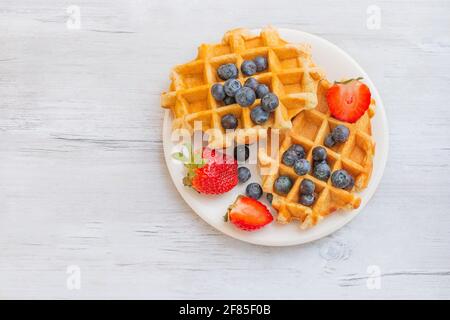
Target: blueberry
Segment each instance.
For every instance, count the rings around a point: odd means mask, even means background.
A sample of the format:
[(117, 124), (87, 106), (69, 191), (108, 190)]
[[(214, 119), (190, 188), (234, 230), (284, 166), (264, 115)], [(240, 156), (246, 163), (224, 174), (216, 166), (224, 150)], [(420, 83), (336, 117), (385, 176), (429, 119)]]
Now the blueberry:
[(224, 129), (236, 129), (238, 124), (238, 121), (235, 115), (233, 114), (225, 114), (221, 119), (221, 124)]
[(270, 204), (271, 202), (272, 204), (273, 198), (273, 194), (269, 193), (266, 194), (266, 198)]
[(272, 112), (277, 108), (279, 104), (279, 100), (277, 96), (275, 94), (271, 93), (266, 93), (261, 100), (261, 105), (264, 110), (268, 112)]
[(259, 84), (256, 89), (256, 94), (257, 98), (261, 99), (263, 97), (268, 93), (270, 92), (269, 87), (267, 85), (263, 84)]
[(306, 154), (304, 149), (301, 145), (297, 144), (294, 144), (290, 146), (289, 149), (290, 150), (294, 151), (296, 154), (298, 159), (302, 159), (305, 158)]
[(238, 70), (236, 66), (235, 65), (231, 63), (227, 63), (220, 66), (219, 67), (217, 70), (217, 74), (220, 79), (224, 80), (233, 79), (237, 78), (238, 74)]
[(315, 185), (313, 181), (309, 179), (303, 179), (300, 185), (300, 194), (313, 194), (315, 190)]
[(246, 76), (251, 76), (255, 74), (257, 70), (257, 66), (256, 65), (253, 61), (249, 60), (245, 60), (241, 65), (241, 72)]
[(285, 194), (289, 193), (289, 192), (292, 187), (292, 180), (287, 176), (280, 176), (275, 180), (274, 184), (274, 188), (276, 192), (281, 194)]
[(268, 62), (266, 58), (263, 56), (258, 56), (253, 59), (254, 63), (255, 63), (257, 72), (265, 71), (266, 70), (268, 66)]
[(314, 194), (302, 194), (300, 197), (299, 201), (302, 205), (306, 206), (310, 206), (314, 203), (315, 199), (315, 198)]
[(325, 165), (329, 166), (327, 161), (326, 160), (322, 160), (320, 161), (313, 161), (313, 168), (314, 168), (319, 165)]
[(318, 179), (323, 181), (327, 181), (329, 178), (331, 174), (331, 170), (329, 166), (326, 162), (318, 162), (320, 163), (316, 163), (313, 170), (313, 175)]
[(235, 97), (236, 102), (242, 107), (247, 107), (251, 105), (255, 102), (256, 98), (255, 92), (250, 88), (248, 87), (242, 87), (236, 92)]
[(234, 97), (236, 93), (242, 86), (239, 80), (235, 79), (230, 79), (224, 82), (224, 90), (227, 96)]
[(299, 159), (297, 160), (296, 160), (293, 167), (296, 174), (300, 176), (307, 174), (310, 171), (311, 167), (311, 166), (308, 160), (304, 159)]
[(312, 155), (314, 160), (317, 161), (321, 161), (326, 160), (327, 156), (327, 152), (326, 149), (320, 146), (316, 146), (312, 151)]
[(240, 183), (244, 183), (250, 179), (251, 175), (250, 170), (248, 168), (244, 167), (239, 167), (238, 170), (238, 178)]
[(244, 144), (240, 145), (235, 146), (234, 151), (234, 159), (241, 163), (245, 162), (249, 157), (250, 151), (248, 146)]
[(336, 143), (334, 139), (333, 140), (333, 136), (330, 132), (326, 137), (324, 141), (324, 145), (329, 148), (333, 147), (335, 144)]
[(223, 100), (224, 104), (227, 105), (235, 104), (236, 102), (236, 101), (234, 97), (226, 96)]
[(263, 109), (260, 105), (259, 105), (252, 109), (250, 116), (253, 122), (257, 124), (261, 124), (266, 122), (268, 119), (270, 114)]
[(211, 91), (212, 95), (215, 99), (215, 100), (219, 101), (223, 100), (226, 96), (223, 85), (218, 83), (216, 83), (211, 87)]
[(339, 125), (335, 127), (332, 132), (332, 136), (335, 142), (340, 143), (347, 141), (350, 133), (349, 129), (345, 126), (343, 125)]
[(246, 190), (246, 195), (251, 198), (258, 200), (262, 195), (263, 192), (261, 186), (257, 183), (251, 183), (247, 185)]
[(283, 154), (282, 159), (282, 163), (288, 166), (292, 167), (297, 159), (298, 159), (298, 157), (294, 150), (290, 149), (287, 149)]
[(331, 176), (331, 180), (332, 184), (334, 187), (344, 189), (349, 187), (352, 183), (353, 178), (352, 177), (346, 170), (341, 169), (333, 172)]
[(256, 92), (256, 89), (259, 84), (259, 82), (254, 78), (251, 77), (247, 79), (244, 84), (245, 87), (249, 87), (250, 88)]

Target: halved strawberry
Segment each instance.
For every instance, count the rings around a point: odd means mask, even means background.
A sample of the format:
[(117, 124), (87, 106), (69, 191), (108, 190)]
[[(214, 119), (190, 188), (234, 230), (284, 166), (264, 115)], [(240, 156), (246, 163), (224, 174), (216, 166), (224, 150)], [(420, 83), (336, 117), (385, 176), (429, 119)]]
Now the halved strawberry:
[(228, 211), (224, 218), (226, 222), (229, 221), (233, 224), (240, 229), (248, 231), (253, 231), (261, 228), (273, 221), (273, 217), (270, 212), (265, 205), (258, 201), (252, 198), (240, 195), (232, 205), (228, 209)]
[(332, 116), (339, 120), (351, 123), (356, 122), (366, 111), (369, 107), (371, 99), (371, 94), (369, 88), (363, 83), (359, 81), (361, 78), (351, 79), (341, 82), (335, 82), (335, 84), (328, 89), (326, 96), (329, 108)]
[(189, 159), (185, 158), (184, 154), (180, 152), (173, 155), (175, 159), (183, 161), (185, 166), (187, 169), (187, 173), (183, 180), (184, 185), (189, 186), (193, 188), (200, 193), (207, 194), (221, 194), (230, 191), (238, 182), (238, 165), (234, 158), (225, 154), (215, 150), (216, 149), (202, 148), (202, 155), (194, 153), (190, 145), (186, 145), (189, 151)]

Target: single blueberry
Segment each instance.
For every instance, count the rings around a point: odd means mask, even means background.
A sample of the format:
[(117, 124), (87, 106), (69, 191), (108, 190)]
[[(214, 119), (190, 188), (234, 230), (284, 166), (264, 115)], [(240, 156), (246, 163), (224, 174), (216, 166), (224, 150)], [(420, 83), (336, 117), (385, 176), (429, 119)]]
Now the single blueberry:
[(259, 84), (259, 82), (254, 78), (251, 77), (247, 79), (244, 84), (245, 87), (248, 87), (255, 91), (256, 94), (256, 89)]
[(327, 156), (327, 152), (326, 149), (320, 146), (316, 146), (312, 151), (313, 160), (318, 161), (326, 160)]
[(237, 66), (231, 63), (227, 63), (220, 66), (219, 67), (217, 70), (217, 74), (219, 78), (223, 80), (234, 79), (238, 77), (238, 71)]
[(236, 93), (242, 86), (239, 80), (235, 79), (230, 79), (224, 82), (224, 90), (227, 96), (234, 97)]
[(242, 87), (236, 92), (235, 97), (236, 102), (242, 107), (247, 107), (251, 105), (255, 102), (256, 98), (255, 92), (250, 88), (248, 87)]
[(313, 181), (309, 179), (303, 179), (300, 185), (300, 194), (313, 194), (315, 190), (315, 185)]
[(246, 195), (252, 198), (257, 200), (262, 196), (263, 192), (262, 187), (257, 183), (251, 183), (247, 185), (246, 190)]
[(268, 62), (266, 58), (263, 56), (258, 56), (253, 59), (254, 63), (255, 63), (257, 72), (265, 71), (266, 70), (268, 66)]
[(238, 121), (235, 115), (233, 114), (225, 114), (221, 119), (221, 124), (224, 129), (236, 129), (238, 125)]
[(299, 199), (299, 201), (302, 205), (306, 206), (310, 206), (314, 203), (315, 199), (315, 198), (314, 194), (302, 194)]
[(298, 159), (298, 157), (295, 151), (291, 149), (287, 149), (283, 154), (282, 159), (282, 163), (288, 166), (292, 167), (297, 159)]
[(246, 76), (251, 76), (255, 74), (257, 69), (257, 67), (255, 63), (253, 61), (249, 60), (245, 60), (241, 65), (241, 72)]
[(311, 167), (311, 166), (308, 160), (304, 159), (299, 159), (295, 161), (294, 166), (294, 170), (297, 175), (302, 176), (306, 174), (310, 171)]
[(261, 100), (261, 105), (265, 111), (269, 112), (273, 112), (278, 106), (279, 104), (279, 100), (277, 96), (275, 94), (271, 93), (266, 93)]
[(351, 176), (346, 170), (341, 169), (333, 172), (331, 176), (331, 181), (333, 186), (337, 188), (345, 189), (346, 188), (350, 185), (352, 181), (352, 177)]
[(227, 105), (235, 104), (236, 102), (236, 101), (234, 97), (226, 96), (223, 100), (224, 104)]
[(257, 98), (261, 99), (263, 97), (268, 93), (270, 92), (269, 87), (267, 85), (263, 84), (259, 84), (256, 89), (256, 94)]
[(219, 101), (223, 100), (226, 96), (223, 85), (219, 83), (215, 83), (211, 88), (211, 91), (212, 95), (215, 99), (215, 100)]
[(338, 125), (333, 129), (332, 134), (334, 141), (338, 143), (342, 143), (348, 140), (348, 139), (350, 132), (348, 128), (346, 126), (342, 125)]
[(329, 166), (326, 162), (318, 162), (320, 163), (316, 163), (313, 169), (313, 175), (318, 179), (323, 181), (327, 181), (329, 178), (331, 174), (331, 170)]
[(266, 122), (269, 118), (269, 116), (270, 114), (263, 109), (261, 109), (263, 108), (259, 105), (252, 109), (250, 116), (253, 122), (257, 124), (261, 124)]
[(304, 149), (301, 145), (297, 144), (292, 144), (289, 148), (288, 150), (291, 150), (295, 152), (297, 156), (298, 159), (302, 159), (305, 158), (306, 154)]
[(329, 148), (333, 147), (334, 146), (336, 142), (334, 141), (333, 136), (330, 132), (326, 137), (324, 141), (324, 145)]
[(234, 159), (239, 162), (237, 163), (242, 163), (246, 161), (249, 157), (250, 151), (248, 146), (244, 144), (241, 145), (238, 145), (234, 147)]
[(273, 198), (273, 194), (269, 193), (266, 194), (266, 198), (270, 204), (271, 202), (272, 204)]
[(284, 194), (288, 194), (291, 189), (293, 184), (291, 179), (287, 176), (280, 176), (275, 180), (274, 184), (274, 188), (277, 193)]
[(238, 170), (238, 178), (240, 183), (244, 183), (250, 179), (251, 175), (251, 173), (249, 169), (245, 167), (239, 167)]

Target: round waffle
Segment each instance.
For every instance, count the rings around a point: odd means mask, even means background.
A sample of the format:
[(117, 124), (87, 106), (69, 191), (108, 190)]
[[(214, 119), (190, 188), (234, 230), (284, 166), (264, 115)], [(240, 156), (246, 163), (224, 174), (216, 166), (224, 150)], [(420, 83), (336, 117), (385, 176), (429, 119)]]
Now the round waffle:
[[(259, 159), (262, 176), (262, 186), (264, 191), (273, 194), (272, 206), (278, 211), (277, 221), (281, 223), (287, 223), (294, 219), (299, 220), (302, 228), (307, 228), (315, 225), (325, 216), (339, 209), (353, 209), (359, 207), (361, 200), (355, 193), (367, 187), (372, 172), (375, 144), (372, 138), (370, 118), (374, 115), (374, 100), (364, 115), (355, 123), (351, 124), (337, 120), (331, 116), (326, 99), (326, 92), (331, 85), (328, 81), (322, 80), (319, 84), (317, 95), (318, 103), (316, 108), (303, 111), (294, 118), (292, 129), (282, 135), (279, 150), (272, 155), (269, 148), (259, 150)], [(306, 159), (312, 163), (312, 149), (317, 146), (322, 146), (327, 149), (328, 156), (327, 160), (332, 171), (345, 168), (355, 179), (355, 184), (352, 190), (347, 191), (333, 186), (330, 179), (326, 182), (320, 180), (309, 174), (302, 176), (298, 176), (291, 167), (285, 165), (280, 161), (283, 154), (293, 143), (300, 144), (307, 152)], [(324, 140), (328, 133), (339, 124), (345, 125), (351, 131), (348, 140), (344, 143), (328, 148), (324, 146)], [(299, 190), (301, 181), (306, 178), (312, 180), (316, 186), (316, 200), (310, 208), (299, 203)], [(287, 195), (277, 194), (272, 186), (279, 175), (288, 175), (293, 182), (293, 187)]]
[[(305, 45), (297, 45), (288, 43), (281, 38), (276, 30), (272, 28), (265, 28), (258, 34), (253, 34), (245, 29), (237, 29), (227, 32), (220, 44), (203, 44), (199, 47), (197, 58), (190, 62), (175, 67), (172, 71), (169, 91), (162, 94), (161, 99), (162, 107), (171, 109), (173, 116), (173, 129), (187, 129), (191, 135), (196, 129), (207, 133), (210, 147), (215, 148), (227, 147), (233, 144), (235, 138), (240, 142), (252, 143), (262, 134), (267, 135), (266, 128), (288, 129), (292, 127), (291, 119), (302, 111), (316, 107), (317, 103), (317, 87), (319, 82), (323, 77), (323, 73), (312, 61), (309, 47)], [(216, 101), (211, 94), (211, 85), (224, 82), (217, 75), (217, 67), (227, 63), (233, 63), (239, 68), (244, 60), (252, 59), (257, 56), (265, 56), (268, 61), (268, 69), (253, 76), (261, 83), (266, 84), (278, 97), (280, 101), (279, 107), (272, 113), (268, 121), (262, 125), (257, 125), (251, 120), (250, 115), (251, 110), (260, 103), (258, 98), (251, 107), (244, 108), (236, 104), (226, 106), (221, 102)], [(238, 120), (238, 129), (231, 131), (225, 131), (221, 125), (221, 117), (229, 113), (234, 114)], [(240, 71), (239, 78), (242, 84), (246, 79)]]

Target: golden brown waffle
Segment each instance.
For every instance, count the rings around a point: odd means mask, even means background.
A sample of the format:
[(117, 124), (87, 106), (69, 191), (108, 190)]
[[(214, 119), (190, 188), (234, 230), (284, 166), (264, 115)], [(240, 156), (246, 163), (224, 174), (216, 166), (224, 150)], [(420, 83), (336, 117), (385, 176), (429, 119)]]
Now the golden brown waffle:
[[(367, 186), (371, 175), (375, 144), (371, 136), (371, 126), (370, 119), (373, 115), (374, 100), (368, 111), (354, 124), (345, 123), (331, 117), (325, 95), (330, 85), (328, 81), (324, 80), (319, 83), (318, 94), (318, 104), (315, 109), (305, 110), (294, 118), (292, 129), (284, 135), (280, 144), (279, 152), (273, 157), (269, 157), (270, 151), (260, 150), (259, 157), (261, 168), (271, 169), (271, 173), (263, 176), (263, 191), (274, 194), (272, 205), (278, 212), (277, 222), (288, 223), (293, 219), (300, 220), (302, 228), (311, 227), (318, 223), (322, 218), (338, 209), (353, 209), (359, 207), (361, 200), (354, 192), (359, 191)], [(320, 180), (309, 174), (302, 176), (297, 176), (292, 167), (288, 167), (281, 162), (281, 158), (284, 152), (294, 143), (302, 145), (307, 153), (307, 159), (312, 165), (312, 149), (316, 146), (324, 146), (329, 154), (327, 159), (332, 172), (339, 169), (344, 169), (354, 177), (355, 183), (353, 190), (348, 191), (333, 187), (330, 179), (326, 182)], [(323, 143), (326, 136), (330, 131), (340, 123), (349, 128), (350, 132), (349, 138), (345, 143), (337, 144), (331, 148), (326, 148)], [(300, 183), (305, 178), (312, 180), (316, 186), (316, 200), (312, 207), (303, 206), (299, 201), (299, 193)], [(294, 183), (292, 188), (288, 194), (284, 196), (276, 193), (273, 187), (274, 182), (279, 175), (288, 175)]]
[[(322, 71), (312, 62), (309, 47), (305, 45), (298, 45), (290, 44), (280, 38), (278, 32), (272, 28), (265, 28), (257, 35), (251, 34), (247, 29), (235, 29), (226, 33), (221, 44), (202, 44), (198, 50), (198, 55), (196, 59), (186, 64), (176, 66), (172, 71), (169, 91), (162, 94), (161, 103), (163, 107), (171, 109), (173, 114), (173, 129), (186, 128), (191, 133), (195, 130), (194, 121), (202, 121), (198, 129), (208, 133), (210, 147), (226, 147), (231, 145), (236, 136), (245, 137), (245, 142), (250, 143), (255, 141), (257, 134), (269, 127), (284, 129), (292, 127), (291, 119), (304, 109), (314, 108), (317, 104), (317, 84), (322, 77)], [(271, 115), (269, 120), (262, 125), (255, 125), (250, 118), (251, 109), (260, 103), (258, 98), (253, 105), (245, 109), (236, 104), (225, 106), (213, 98), (211, 94), (211, 86), (215, 83), (223, 82), (217, 75), (216, 69), (222, 64), (233, 63), (239, 68), (244, 60), (252, 59), (257, 56), (265, 56), (268, 60), (268, 71), (257, 73), (254, 77), (261, 83), (268, 85), (271, 91), (279, 97), (280, 105)], [(239, 122), (237, 130), (231, 132), (225, 132), (221, 125), (221, 117), (229, 113), (235, 114)], [(243, 85), (246, 78), (239, 71), (239, 79)]]

